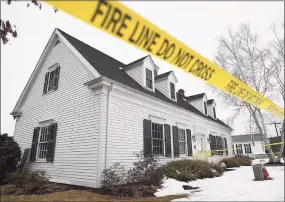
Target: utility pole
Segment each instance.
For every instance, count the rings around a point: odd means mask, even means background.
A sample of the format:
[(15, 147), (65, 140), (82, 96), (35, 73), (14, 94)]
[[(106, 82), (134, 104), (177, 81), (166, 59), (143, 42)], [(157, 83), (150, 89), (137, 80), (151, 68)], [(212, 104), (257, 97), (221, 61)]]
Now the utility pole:
[(278, 135), (277, 124), (282, 124), (279, 122), (280, 123), (274, 122), (269, 124), (270, 125), (274, 124), (275, 126), (275, 128), (277, 136), (280, 136)]

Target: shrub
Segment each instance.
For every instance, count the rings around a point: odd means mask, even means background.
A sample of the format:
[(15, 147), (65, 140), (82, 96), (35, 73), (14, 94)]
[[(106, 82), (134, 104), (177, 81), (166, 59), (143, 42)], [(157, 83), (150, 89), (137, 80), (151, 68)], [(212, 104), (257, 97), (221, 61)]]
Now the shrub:
[(110, 187), (119, 185), (124, 184), (136, 184), (149, 186), (152, 185), (156, 185), (154, 186), (160, 185), (162, 180), (164, 176), (162, 172), (158, 169), (158, 162), (155, 157), (150, 157), (146, 158), (144, 157), (142, 152), (137, 152), (139, 153), (135, 153), (135, 154), (138, 159), (139, 160), (133, 163), (134, 167), (130, 169), (126, 172), (125, 171), (124, 167), (122, 166), (118, 163), (113, 164), (113, 166), (103, 170), (101, 183), (102, 187)]
[(0, 184), (1, 184), (6, 174), (7, 173), (12, 172), (16, 170), (17, 163), (18, 163), (21, 157), (21, 152), (20, 148), (18, 144), (14, 139), (13, 137), (9, 136), (7, 135), (9, 134), (1, 134), (0, 137), (0, 180)]
[(230, 157), (232, 158), (226, 158), (221, 160), (221, 162), (225, 163), (227, 168), (239, 167), (240, 166), (238, 162), (233, 158), (235, 157)]
[(153, 156), (145, 158), (142, 153), (143, 152), (135, 153), (135, 154), (138, 159), (139, 160), (133, 163), (134, 167), (128, 171), (127, 175), (128, 179), (127, 178), (128, 183), (139, 183), (145, 185), (160, 185), (163, 178), (163, 174), (158, 170), (157, 169), (159, 165), (157, 159)]
[(30, 192), (36, 190), (42, 190), (44, 185), (48, 182), (49, 179), (45, 171), (31, 171), (25, 170), (21, 172), (12, 172), (7, 174), (5, 180), (6, 181), (10, 184), (11, 184), (17, 187), (22, 187), (26, 189), (26, 191)]
[(240, 166), (251, 166), (252, 162), (251, 158), (247, 156), (236, 156), (235, 158)]
[(109, 187), (118, 185), (126, 183), (125, 182), (124, 169), (123, 165), (122, 167), (119, 163), (114, 163), (112, 166), (106, 169), (104, 169), (102, 173), (103, 173), (101, 183), (102, 187)]
[(249, 157), (245, 156), (234, 156), (236, 157), (226, 158), (220, 161), (223, 162), (226, 164), (227, 168), (230, 168), (242, 166), (251, 166), (251, 159)]
[(185, 181), (185, 182), (193, 180), (207, 178), (211, 178), (215, 177), (215, 173), (213, 169), (215, 169), (217, 172), (219, 176), (223, 174), (224, 171), (220, 165), (212, 163), (206, 162), (208, 161), (196, 160), (179, 160), (177, 161), (173, 161), (169, 162), (161, 167), (162, 170), (165, 175), (169, 178), (173, 178), (180, 181)]

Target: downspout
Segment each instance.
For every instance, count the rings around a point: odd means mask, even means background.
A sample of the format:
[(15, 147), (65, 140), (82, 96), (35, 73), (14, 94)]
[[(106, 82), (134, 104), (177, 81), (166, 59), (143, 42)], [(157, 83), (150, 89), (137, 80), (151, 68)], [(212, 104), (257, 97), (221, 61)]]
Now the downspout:
[(106, 138), (105, 153), (105, 169), (107, 169), (108, 157), (108, 143), (109, 139), (108, 141), (109, 133), (109, 122), (110, 112), (109, 108), (110, 110), (110, 105), (111, 91), (113, 88), (113, 83), (111, 83), (111, 86), (108, 91), (107, 107), (107, 116), (106, 131)]
[[(103, 89), (103, 91), (100, 95), (100, 110), (99, 115), (100, 119), (99, 126), (98, 145), (98, 151), (97, 168), (97, 172), (96, 177), (97, 175), (96, 183), (96, 187), (98, 188), (100, 187), (101, 177), (101, 173), (102, 155), (102, 146), (103, 130), (104, 124), (103, 126), (103, 121), (104, 113), (106, 113), (104, 106), (104, 98), (106, 95)], [(113, 84), (110, 85), (112, 86), (108, 88), (108, 92), (107, 107), (107, 122), (106, 127), (108, 127), (109, 111), (109, 100), (110, 96), (109, 95), (110, 91), (112, 88)], [(106, 132), (106, 147), (107, 145), (107, 130)], [(106, 154), (106, 149), (105, 151), (105, 156)], [(105, 158), (105, 162), (106, 164), (106, 160)]]

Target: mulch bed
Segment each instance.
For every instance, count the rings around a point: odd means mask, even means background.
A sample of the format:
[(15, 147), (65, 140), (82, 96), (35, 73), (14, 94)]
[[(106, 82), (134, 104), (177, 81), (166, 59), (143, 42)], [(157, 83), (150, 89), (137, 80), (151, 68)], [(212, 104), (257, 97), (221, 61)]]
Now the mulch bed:
[(24, 187), (16, 187), (13, 185), (6, 185), (2, 186), (1, 193), (3, 195), (38, 195), (49, 194), (51, 193), (67, 191), (72, 190), (86, 190), (91, 192), (100, 194), (104, 195), (108, 195), (122, 197), (136, 197), (134, 198), (143, 197), (153, 197), (155, 192), (156, 192), (159, 187), (157, 186), (148, 186), (133, 184), (129, 184), (111, 187), (91, 188), (72, 185), (70, 185), (48, 182), (50, 183), (45, 184), (43, 188), (43, 189), (34, 190), (30, 190)]
[(149, 197), (154, 196), (154, 194), (157, 190), (158, 187), (156, 186), (134, 185), (136, 184), (128, 184), (124, 185), (109, 187), (103, 187), (95, 189), (94, 190), (95, 193), (99, 193), (99, 194), (115, 196), (124, 197), (136, 197), (134, 198), (143, 197)]

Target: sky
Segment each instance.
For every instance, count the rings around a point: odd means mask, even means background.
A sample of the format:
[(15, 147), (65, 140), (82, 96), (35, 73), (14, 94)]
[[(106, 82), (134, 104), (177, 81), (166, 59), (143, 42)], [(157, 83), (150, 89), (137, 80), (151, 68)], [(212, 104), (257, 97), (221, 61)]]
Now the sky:
[[(126, 64), (138, 59), (147, 55), (147, 53), (140, 50), (91, 26), (60, 11), (54, 14), (52, 7), (43, 3), (43, 7), (41, 10), (33, 5), (27, 6), (27, 2), (13, 2), (9, 6), (5, 2), (1, 2), (1, 19), (8, 20), (17, 27), (17, 31), (19, 36), (15, 39), (10, 37), (9, 45), (1, 45), (1, 133), (7, 133), (13, 135), (15, 125), (15, 121), (10, 114), (22, 92), (46, 45), (55, 28), (59, 28), (82, 41)], [(187, 1), (189, 2), (153, 1), (123, 1), (124, 4), (186, 44), (193, 49), (208, 59), (213, 60), (218, 45), (217, 40), (221, 35), (226, 35), (229, 27), (235, 29), (243, 22), (250, 23), (254, 30), (262, 36), (261, 40), (266, 41), (271, 40), (271, 35), (269, 27), (271, 23), (280, 23), (284, 21), (284, 2), (243, 2), (211, 2), (207, 1), (201, 2)], [(154, 61), (160, 68), (159, 73), (163, 73), (172, 69), (178, 78), (177, 89), (183, 88), (186, 95), (191, 95), (199, 93), (206, 92), (208, 99), (215, 98), (217, 105), (217, 117), (225, 121), (233, 114), (232, 108), (225, 108), (222, 100), (216, 97), (208, 86), (202, 81), (163, 61), (153, 57)], [(246, 120), (241, 117), (236, 119), (232, 126), (234, 128), (233, 135), (243, 134), (247, 133)], [(273, 126), (269, 126), (270, 137), (276, 134)], [(275, 103), (283, 107), (281, 102)]]

